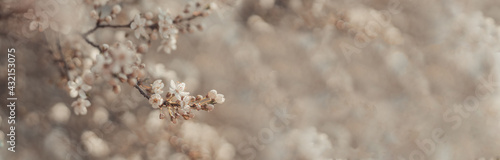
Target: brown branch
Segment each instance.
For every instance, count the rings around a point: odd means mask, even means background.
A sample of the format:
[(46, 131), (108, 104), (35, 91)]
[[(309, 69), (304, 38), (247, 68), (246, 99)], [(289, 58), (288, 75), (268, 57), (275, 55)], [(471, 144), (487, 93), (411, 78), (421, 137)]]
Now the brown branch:
[(137, 84), (136, 83), (134, 87), (142, 94), (140, 95), (142, 95), (149, 100), (150, 98), (150, 96)]
[(98, 44), (97, 44), (93, 42), (88, 39), (88, 36), (96, 31), (100, 28), (129, 28), (133, 20), (128, 23), (129, 24), (120, 25), (102, 24), (101, 25), (101, 21), (98, 20), (96, 23), (95, 27), (83, 34), (82, 33), (82, 38), (89, 44), (94, 47), (98, 49), (102, 52), (102, 51)]

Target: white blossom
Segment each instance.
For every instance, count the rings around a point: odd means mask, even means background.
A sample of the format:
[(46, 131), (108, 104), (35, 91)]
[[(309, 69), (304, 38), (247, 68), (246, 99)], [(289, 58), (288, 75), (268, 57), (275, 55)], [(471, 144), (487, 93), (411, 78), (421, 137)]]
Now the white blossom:
[(181, 100), (182, 95), (183, 96), (185, 96), (189, 95), (189, 92), (184, 92), (185, 87), (185, 83), (180, 83), (176, 84), (172, 79), (170, 82), (170, 87), (169, 89), (171, 94), (173, 94), (177, 100)]
[(166, 39), (162, 40), (161, 44), (160, 45), (157, 49), (157, 52), (162, 51), (168, 54), (172, 53), (171, 52), (171, 51), (176, 50), (177, 47), (176, 42), (177, 42), (175, 37), (173, 36), (171, 36)]
[(156, 94), (161, 94), (163, 93), (164, 83), (162, 83), (162, 80), (156, 80), (152, 85), (153, 92)]
[(226, 102), (225, 101), (225, 99), (223, 94), (217, 94), (216, 99), (215, 97), (215, 102), (219, 104)]
[(159, 106), (163, 103), (163, 99), (160, 94), (154, 94), (150, 97), (149, 102), (152, 106), (154, 108), (159, 108)]
[(90, 90), (91, 88), (92, 87), (84, 83), (81, 77), (77, 77), (74, 81), (68, 81), (68, 86), (70, 90), (70, 95), (73, 99), (74, 98), (78, 96), (79, 96), (82, 98), (86, 98), (86, 96), (85, 92)]
[(87, 113), (87, 106), (88, 108), (91, 104), (89, 100), (82, 98), (78, 98), (77, 100), (73, 102), (71, 106), (74, 108), (74, 111), (76, 115), (86, 115)]
[(105, 70), (107, 69), (107, 65), (111, 64), (112, 60), (111, 59), (106, 57), (101, 54), (97, 54), (99, 55), (96, 55), (96, 60), (94, 65), (91, 69), (92, 72), (97, 73), (101, 73)]
[(190, 107), (189, 104), (192, 98), (191, 96), (185, 96), (180, 103), (181, 109), (183, 109), (185, 111), (189, 111)]
[(158, 20), (158, 24), (159, 28), (158, 30), (161, 38), (163, 39), (160, 45), (157, 50), (157, 52), (162, 51), (166, 53), (171, 53), (172, 50), (176, 50), (177, 46), (176, 45), (176, 41), (177, 43), (176, 37), (178, 33), (178, 30), (173, 23), (173, 19), (172, 18), (168, 12), (169, 11), (165, 12), (163, 10), (159, 9)]
[(215, 99), (217, 95), (217, 91), (215, 90), (210, 90), (208, 93), (208, 98), (213, 99)]
[(147, 39), (149, 38), (148, 33), (147, 35), (146, 31), (144, 27), (146, 26), (146, 20), (145, 18), (141, 18), (139, 14), (134, 17), (134, 21), (132, 22), (130, 27), (135, 30), (134, 33), (136, 38), (138, 38), (142, 35), (143, 36)]
[(215, 102), (221, 104), (219, 103), (224, 103), (225, 101), (224, 95), (222, 94), (217, 94), (217, 91), (216, 90), (213, 90), (209, 91), (207, 95), (208, 95), (208, 98), (212, 99), (210, 100), (215, 100)]
[(110, 48), (110, 52), (109, 52), (113, 58), (113, 62), (111, 66), (111, 69), (113, 73), (121, 73), (122, 68), (125, 74), (129, 74), (133, 71), (129, 68), (136, 62), (137, 58), (135, 51), (131, 50), (127, 46), (123, 45), (120, 45), (117, 47)]
[(24, 17), (29, 19), (32, 20), (29, 25), (29, 29), (32, 30), (39, 29), (37, 30), (41, 32), (43, 31), (49, 27), (49, 22), (47, 14), (40, 9), (36, 8), (36, 10), (30, 9), (24, 15)]
[(177, 28), (175, 27), (173, 23), (173, 19), (170, 15), (168, 11), (168, 9), (166, 12), (162, 10), (159, 8), (158, 20), (159, 30), (160, 36), (164, 39), (171, 37), (171, 35), (177, 34), (178, 32)]

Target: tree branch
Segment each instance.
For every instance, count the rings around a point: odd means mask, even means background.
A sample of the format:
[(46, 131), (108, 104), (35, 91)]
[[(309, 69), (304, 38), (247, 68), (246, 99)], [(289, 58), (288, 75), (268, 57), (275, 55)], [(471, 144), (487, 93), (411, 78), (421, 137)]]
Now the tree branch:
[(149, 100), (150, 98), (150, 96), (137, 84), (136, 83), (134, 87), (137, 89), (138, 89), (138, 90), (143, 96)]

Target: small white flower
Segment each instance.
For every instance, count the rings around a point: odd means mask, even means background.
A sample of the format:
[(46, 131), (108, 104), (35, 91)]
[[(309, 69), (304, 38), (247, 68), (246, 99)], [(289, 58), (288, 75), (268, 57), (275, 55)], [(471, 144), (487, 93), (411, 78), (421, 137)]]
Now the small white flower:
[(163, 100), (160, 94), (154, 94), (150, 97), (149, 102), (152, 106), (154, 108), (159, 108), (159, 107), (163, 102)]
[(104, 71), (108, 71), (108, 65), (111, 64), (112, 60), (111, 59), (106, 57), (101, 54), (97, 54), (99, 55), (96, 55), (96, 60), (94, 65), (91, 69), (92, 72), (97, 73), (102, 73)]
[(120, 45), (117, 47), (110, 48), (109, 54), (112, 56), (113, 62), (111, 66), (111, 69), (113, 73), (121, 73), (122, 68), (125, 74), (129, 74), (133, 71), (129, 68), (136, 62), (137, 58), (137, 57), (135, 52), (124, 45)]
[(48, 28), (49, 26), (49, 20), (47, 14), (40, 9), (38, 8), (34, 9), (36, 10), (30, 9), (27, 11), (28, 12), (24, 14), (24, 17), (29, 19), (32, 20), (29, 25), (29, 29), (32, 30), (38, 29), (39, 32), (41, 32)]
[(216, 90), (212, 90), (208, 92), (208, 98), (213, 99), (215, 99), (217, 95), (217, 91)]
[(85, 92), (90, 90), (91, 88), (92, 87), (84, 83), (81, 77), (77, 77), (74, 81), (68, 81), (68, 86), (70, 90), (70, 95), (73, 99), (74, 98), (78, 96), (79, 96), (82, 98), (86, 98), (86, 96)]
[(160, 9), (159, 7), (158, 21), (159, 29), (160, 36), (163, 38), (167, 38), (172, 34), (176, 34), (178, 31), (176, 27), (174, 26), (172, 17), (170, 15), (168, 9), (166, 12)]
[(216, 99), (215, 97), (215, 102), (219, 104), (226, 102), (225, 101), (225, 99), (223, 94), (217, 94)]
[(164, 83), (163, 85), (162, 80), (157, 80), (152, 84), (152, 88), (155, 94), (161, 94), (163, 93)]
[(169, 38), (162, 40), (161, 44), (160, 45), (157, 49), (157, 53), (158, 52), (162, 50), (166, 53), (169, 54), (172, 52), (170, 51), (176, 50), (177, 47), (176, 42), (177, 42), (175, 36), (169, 36)]
[(146, 20), (145, 18), (141, 18), (139, 14), (134, 17), (134, 21), (131, 24), (131, 29), (132, 29), (136, 30), (134, 32), (136, 38), (138, 38), (142, 35), (143, 36), (147, 39), (149, 39), (149, 37), (144, 27), (146, 26)]
[(190, 107), (189, 104), (192, 98), (191, 96), (185, 96), (180, 103), (181, 109), (183, 109), (185, 111), (189, 111)]
[(82, 98), (78, 98), (77, 100), (73, 102), (71, 106), (74, 108), (74, 111), (76, 115), (86, 115), (87, 113), (87, 106), (88, 108), (91, 104), (89, 100)]
[(189, 92), (184, 92), (185, 87), (185, 83), (181, 83), (177, 84), (172, 80), (170, 82), (170, 87), (169, 89), (171, 94), (173, 94), (177, 100), (181, 100), (182, 95), (183, 96), (185, 96), (189, 95)]

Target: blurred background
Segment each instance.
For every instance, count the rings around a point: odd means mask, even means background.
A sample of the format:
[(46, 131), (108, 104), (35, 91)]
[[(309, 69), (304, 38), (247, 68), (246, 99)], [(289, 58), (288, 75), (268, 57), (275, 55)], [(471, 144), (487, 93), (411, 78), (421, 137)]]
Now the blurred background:
[[(471, 1), (467, 0), (418, 1), (414, 0), (337, 0), (226, 0), (214, 1), (219, 9), (199, 22), (205, 26), (204, 31), (179, 35), (176, 50), (169, 54), (157, 53), (155, 46), (142, 58), (152, 79), (174, 80), (186, 83), (186, 90), (194, 94), (204, 94), (212, 88), (225, 95), (226, 102), (217, 106), (212, 112), (195, 112), (195, 118), (175, 124), (158, 118), (159, 111), (152, 109), (147, 101), (131, 86), (122, 83), (122, 91), (117, 95), (107, 83), (95, 84), (89, 94), (91, 104), (86, 115), (78, 116), (73, 113), (72, 102), (50, 51), (56, 43), (50, 40), (51, 32), (45, 33), (29, 32), (29, 38), (10, 34), (25, 35), (23, 29), (29, 22), (21, 15), (37, 1), (6, 1), (0, 2), (0, 44), (1, 50), (0, 97), (3, 107), (0, 111), (0, 159), (51, 159), (110, 159), (114, 160), (205, 159), (226, 160), (235, 159), (304, 160), (351, 159), (388, 159), (491, 160), (500, 158), (500, 96), (498, 92), (500, 69), (500, 27), (500, 1), (494, 0)], [(61, 23), (70, 23), (71, 32), (64, 34), (63, 46), (68, 45), (78, 48), (85, 54), (97, 51), (82, 41), (79, 34), (91, 29), (94, 24), (88, 15), (92, 5), (79, 5), (75, 7), (61, 7), (60, 14)], [(7, 150), (8, 111), (6, 107), (7, 47), (16, 47), (16, 87), (18, 102), (16, 110), (16, 153)], [(180, 13), (188, 1), (141, 1), (125, 0), (117, 2), (123, 6), (122, 22), (128, 22), (134, 14), (162, 7), (169, 8), (172, 13)], [(103, 29), (91, 38), (103, 43), (118, 41), (125, 31)]]

